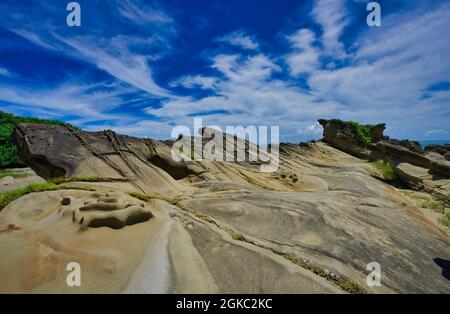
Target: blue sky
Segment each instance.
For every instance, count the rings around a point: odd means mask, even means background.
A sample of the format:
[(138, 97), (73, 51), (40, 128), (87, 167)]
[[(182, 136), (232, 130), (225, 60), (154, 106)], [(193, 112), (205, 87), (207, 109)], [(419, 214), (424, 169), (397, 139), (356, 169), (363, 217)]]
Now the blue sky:
[(305, 1), (225, 0), (221, 1), (193, 0), (146, 1), (142, 0), (80, 0), (82, 27), (68, 27), (66, 21), (68, 1), (2, 0), (0, 8), (0, 109), (16, 114), (59, 119), (75, 124), (87, 130), (113, 129), (121, 133), (162, 139), (169, 138), (174, 125), (193, 126), (193, 117), (202, 117), (205, 124), (222, 126), (231, 125), (279, 125), (281, 140), (296, 142), (321, 136), (321, 130), (316, 121), (320, 118), (338, 118), (366, 123), (388, 123), (387, 134), (395, 138), (426, 139), (450, 139), (450, 2), (443, 0), (399, 0), (379, 1), (382, 9), (382, 27), (370, 27), (366, 23), (366, 0), (311, 0)]

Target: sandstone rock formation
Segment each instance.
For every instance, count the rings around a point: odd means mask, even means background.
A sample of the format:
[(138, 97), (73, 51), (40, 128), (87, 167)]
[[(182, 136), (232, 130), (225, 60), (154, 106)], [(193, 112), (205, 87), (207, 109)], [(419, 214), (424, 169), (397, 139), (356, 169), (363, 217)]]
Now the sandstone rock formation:
[(345, 122), (340, 120), (318, 120), (324, 128), (324, 141), (332, 146), (355, 156), (372, 160), (381, 159), (390, 163), (401, 180), (413, 188), (432, 192), (444, 198), (448, 204), (450, 201), (450, 163), (445, 157), (445, 148), (439, 149), (431, 147), (427, 150), (423, 151), (417, 142), (405, 140), (399, 141), (383, 135), (384, 125), (368, 126), (372, 134), (372, 142), (366, 145), (362, 145), (358, 142), (356, 134), (350, 131), (349, 122)]
[(446, 144), (442, 146), (436, 145), (427, 145), (424, 150), (425, 154), (432, 153), (436, 153), (443, 156), (446, 160), (450, 161), (450, 144)]
[(35, 124), (19, 124), (16, 129), (14, 135), (18, 147), (20, 159), (32, 167), (37, 174), (46, 179), (58, 177), (81, 177), (86, 176), (102, 178), (106, 180), (128, 182), (129, 186), (143, 193), (149, 192), (146, 186), (154, 186), (162, 193), (179, 189), (178, 185), (169, 174), (151, 162), (152, 158), (158, 158), (158, 142), (126, 136), (118, 135), (112, 131), (94, 132), (86, 132), (72, 129), (65, 126), (54, 126)]
[[(97, 182), (70, 182), (74, 186), (86, 185), (97, 191), (63, 190), (27, 194), (11, 203), (0, 212), (0, 250), (7, 253), (1, 259), (0, 292), (138, 292), (205, 293), (212, 292), (235, 293), (405, 293), (450, 293), (450, 287), (441, 262), (450, 260), (449, 233), (429, 219), (396, 188), (373, 177), (374, 169), (368, 162), (334, 148), (333, 136), (327, 135), (330, 145), (320, 142), (307, 145), (281, 144), (279, 148), (280, 165), (276, 172), (264, 173), (259, 170), (262, 160), (249, 160), (251, 144), (247, 142), (243, 162), (228, 161), (190, 160), (174, 161), (171, 156), (172, 144), (179, 148), (199, 139), (182, 137), (175, 141), (157, 141), (118, 135), (111, 131), (99, 132), (72, 131), (66, 127), (18, 125), (15, 136), (22, 159), (44, 177), (67, 176), (82, 181), (82, 176), (97, 177)], [(79, 260), (83, 268), (83, 286), (71, 289), (65, 283), (65, 266), (71, 260)], [(367, 265), (376, 261), (382, 266), (382, 287), (366, 286)], [(377, 144), (364, 149), (371, 154), (384, 139), (379, 125), (374, 131), (373, 138), (380, 138)], [(234, 137), (216, 135), (213, 140), (223, 142), (226, 147), (235, 147)], [(203, 139), (201, 145), (192, 151), (177, 150), (192, 157), (202, 156)], [(445, 172), (446, 167), (437, 162), (432, 166)], [(206, 129), (202, 131), (211, 139), (211, 132)], [(135, 192), (134, 198), (124, 192)], [(400, 157), (389, 152), (392, 159)]]
[(0, 193), (6, 192), (11, 190), (15, 190), (23, 187), (31, 183), (41, 183), (46, 181), (37, 175), (32, 169), (28, 168), (19, 168), (15, 169), (8, 169), (8, 175), (4, 177), (0, 178)]

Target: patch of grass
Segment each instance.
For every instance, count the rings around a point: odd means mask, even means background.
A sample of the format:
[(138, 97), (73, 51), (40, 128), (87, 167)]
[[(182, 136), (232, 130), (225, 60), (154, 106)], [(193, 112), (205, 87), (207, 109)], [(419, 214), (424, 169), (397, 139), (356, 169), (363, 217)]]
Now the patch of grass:
[(297, 257), (295, 255), (288, 253), (281, 253), (275, 252), (279, 255), (288, 260), (292, 262), (296, 262), (297, 261)]
[(73, 182), (107, 182), (124, 181), (128, 181), (128, 179), (122, 178), (105, 178), (93, 176), (80, 176), (78, 177), (71, 177), (67, 178), (63, 177), (58, 177), (49, 179), (48, 182), (56, 184), (70, 183)]
[(447, 199), (444, 195), (440, 194), (436, 194), (438, 195), (434, 195), (435, 200), (440, 201), (440, 202), (445, 203), (445, 202)]
[(420, 203), (420, 207), (423, 208), (431, 209), (439, 213), (444, 213), (445, 209), (445, 197), (438, 195), (437, 196), (433, 195), (428, 196), (426, 195), (417, 194), (412, 191), (402, 191), (403, 194), (407, 196), (416, 200), (421, 201)]
[(14, 201), (27, 194), (38, 192), (68, 189), (84, 190), (91, 191), (96, 190), (89, 187), (82, 187), (67, 185), (61, 184), (63, 185), (57, 185), (53, 183), (47, 182), (45, 183), (32, 183), (22, 188), (10, 191), (0, 194), (0, 210), (7, 206), (10, 203)]
[(0, 179), (1, 179), (8, 176), (15, 178), (25, 178), (29, 176), (27, 173), (15, 171), (7, 169), (0, 169)]
[(170, 198), (157, 195), (147, 195), (139, 193), (133, 192), (128, 192), (127, 194), (138, 199), (143, 201), (147, 201), (151, 199), (160, 199), (165, 201), (171, 204), (171, 205), (179, 207), (182, 210), (188, 212), (198, 218), (212, 224), (216, 224), (216, 222), (211, 217), (201, 213), (199, 213), (191, 209), (187, 206), (181, 203), (179, 199), (175, 198)]
[(320, 276), (324, 278), (338, 286), (345, 291), (354, 294), (360, 294), (364, 292), (357, 284), (350, 280), (341, 276), (335, 276), (337, 275), (332, 276), (331, 272), (327, 272), (321, 268), (315, 265), (313, 265), (297, 257), (293, 254), (289, 253), (276, 251), (274, 250), (273, 252), (281, 256), (287, 260)]
[(194, 214), (196, 217), (201, 219), (211, 224), (216, 224), (216, 222), (209, 216), (202, 214), (198, 213), (194, 213)]
[(395, 180), (397, 178), (395, 174), (394, 170), (390, 164), (390, 163), (379, 160), (375, 160), (377, 161), (372, 161), (371, 164), (373, 166), (380, 171), (384, 179), (391, 181)]
[(428, 201), (424, 201), (421, 205), (422, 208), (426, 208), (431, 209), (438, 212), (443, 213), (444, 213), (445, 207), (443, 203), (443, 202), (436, 200), (426, 200)]
[(419, 200), (427, 200), (425, 201), (429, 200), (429, 198), (428, 196), (420, 195), (417, 194), (412, 191), (402, 191), (403, 194), (414, 199)]
[(146, 202), (153, 198), (152, 197), (141, 193), (133, 192), (128, 192), (127, 194), (142, 201), (145, 201)]
[(128, 192), (127, 194), (143, 201), (147, 201), (151, 199), (158, 199), (163, 200), (171, 204), (172, 205), (177, 206), (181, 208), (182, 204), (180, 204), (180, 200), (177, 198), (172, 198), (166, 197), (159, 195), (156, 194), (148, 195), (140, 193), (132, 192)]
[(246, 242), (248, 242), (246, 238), (241, 234), (237, 232), (233, 231), (228, 232), (230, 233), (231, 237), (235, 240)]
[(445, 213), (447, 214), (443, 214), (445, 215), (439, 219), (440, 223), (447, 227), (450, 227), (450, 213)]

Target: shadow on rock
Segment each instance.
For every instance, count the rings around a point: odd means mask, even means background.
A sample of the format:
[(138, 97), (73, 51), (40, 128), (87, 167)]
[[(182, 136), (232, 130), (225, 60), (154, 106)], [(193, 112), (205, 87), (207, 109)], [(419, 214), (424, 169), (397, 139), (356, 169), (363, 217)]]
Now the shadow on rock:
[(433, 258), (434, 262), (442, 269), (442, 274), (445, 279), (450, 280), (450, 261), (445, 259), (437, 258)]

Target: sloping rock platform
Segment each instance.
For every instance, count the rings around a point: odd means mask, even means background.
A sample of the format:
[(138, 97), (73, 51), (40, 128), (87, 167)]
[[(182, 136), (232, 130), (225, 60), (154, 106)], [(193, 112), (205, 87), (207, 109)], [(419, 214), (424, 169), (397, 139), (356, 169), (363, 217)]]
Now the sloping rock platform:
[[(367, 162), (321, 142), (306, 145), (280, 144), (280, 166), (274, 173), (262, 173), (254, 162), (173, 161), (170, 154), (173, 141), (157, 141), (118, 135), (111, 131), (99, 132), (83, 132), (62, 127), (22, 124), (17, 127), (15, 136), (22, 159), (43, 177), (98, 177), (98, 182), (71, 182), (72, 186), (87, 186), (96, 191), (62, 190), (27, 194), (11, 203), (0, 212), (0, 249), (3, 253), (0, 262), (0, 292), (75, 292), (212, 293), (450, 293), (450, 286), (445, 267), (450, 259), (450, 241), (447, 233), (433, 223), (396, 188), (373, 177), (375, 169)], [(82, 268), (82, 286), (73, 288), (66, 286), (66, 264), (71, 261), (78, 261)], [(366, 284), (367, 263), (376, 262), (381, 266), (381, 287), (371, 287)], [(195, 139), (181, 138), (176, 142), (181, 145)]]

